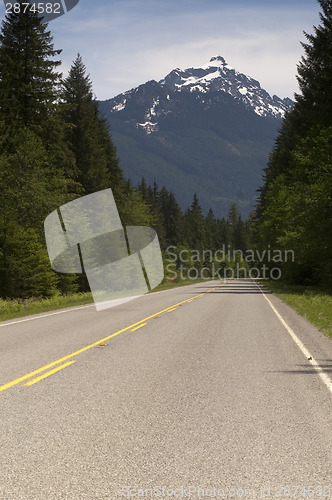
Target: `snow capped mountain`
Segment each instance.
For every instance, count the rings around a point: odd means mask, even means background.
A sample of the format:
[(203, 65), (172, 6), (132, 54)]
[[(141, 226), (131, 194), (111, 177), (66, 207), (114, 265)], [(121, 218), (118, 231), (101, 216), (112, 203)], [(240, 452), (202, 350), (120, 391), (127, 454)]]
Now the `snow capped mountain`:
[(166, 86), (175, 91), (182, 91), (199, 92), (205, 94), (209, 92), (225, 92), (238, 99), (248, 106), (252, 107), (256, 114), (263, 116), (273, 116), (277, 118), (283, 118), (286, 112), (290, 110), (292, 102), (289, 98), (282, 99), (275, 95), (272, 98), (265, 90), (261, 88), (260, 83), (252, 78), (237, 71), (226, 63), (225, 59), (221, 56), (211, 57), (209, 63), (199, 67), (195, 67), (182, 70), (177, 68), (167, 75), (164, 79), (159, 82), (161, 85)]
[(226, 216), (231, 203), (236, 203), (241, 209), (243, 216), (247, 216), (254, 205), (262, 175), (283, 117), (292, 108), (293, 102), (289, 99), (281, 99), (276, 96), (271, 97), (256, 80), (233, 69), (221, 56), (217, 56), (201, 67), (175, 69), (159, 82), (152, 80), (110, 99), (98, 103), (100, 109), (109, 122), (111, 132), (120, 160), (120, 164), (126, 176), (137, 186), (143, 178), (152, 185), (154, 181), (172, 191), (185, 210), (191, 203), (195, 191), (205, 212), (211, 207), (218, 217)]
[[(259, 82), (248, 76), (237, 71), (226, 63), (225, 59), (221, 56), (211, 57), (210, 62), (200, 67), (193, 67), (182, 70), (178, 68), (170, 72), (165, 78), (158, 82), (153, 80), (136, 88), (119, 95), (112, 100), (112, 113), (124, 111), (132, 101), (146, 104), (140, 119), (136, 123), (136, 127), (150, 134), (159, 130), (159, 118), (175, 111), (178, 94), (191, 93), (205, 109), (213, 106), (226, 96), (231, 96), (235, 102), (243, 103), (249, 109), (253, 110), (258, 116), (282, 119), (292, 107), (293, 103), (290, 98), (282, 99), (275, 95), (272, 98), (268, 92), (262, 89)], [(147, 88), (151, 93), (149, 97)]]

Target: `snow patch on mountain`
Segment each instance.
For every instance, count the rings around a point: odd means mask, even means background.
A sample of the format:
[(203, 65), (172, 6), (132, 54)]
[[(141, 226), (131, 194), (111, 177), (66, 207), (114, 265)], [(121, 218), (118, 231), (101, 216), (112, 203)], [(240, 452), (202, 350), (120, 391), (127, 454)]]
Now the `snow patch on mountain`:
[(264, 116), (272, 116), (278, 118), (284, 118), (286, 112), (290, 110), (290, 105), (291, 101), (288, 99), (281, 99), (276, 96), (271, 97), (264, 89), (262, 89), (259, 82), (248, 76), (237, 71), (227, 63), (223, 57), (216, 56), (211, 58), (208, 63), (200, 67), (193, 67), (182, 70), (178, 68), (169, 73), (164, 79), (159, 82), (162, 86), (168, 87), (177, 92), (185, 91), (205, 93), (212, 92), (226, 92), (235, 98), (240, 100), (247, 106), (252, 108), (257, 115)]
[(291, 99), (282, 99), (275, 95), (271, 97), (269, 93), (262, 88), (259, 82), (251, 77), (237, 71), (220, 56), (211, 57), (209, 62), (200, 67), (193, 67), (185, 69), (176, 68), (172, 71), (162, 80), (158, 82), (153, 80), (117, 96), (112, 101), (111, 113), (125, 112), (131, 102), (139, 103), (142, 107), (136, 122), (136, 127), (150, 134), (159, 130), (158, 120), (162, 116), (176, 112), (177, 95), (188, 92), (195, 95), (207, 110), (220, 101), (220, 96), (227, 94), (233, 97), (236, 101), (241, 102), (259, 116), (282, 119), (293, 106)]
[(113, 107), (112, 111), (123, 111), (121, 110), (125, 109), (126, 104), (127, 100), (125, 98), (123, 101)]
[(145, 130), (146, 134), (148, 134), (148, 135), (154, 132), (158, 131), (159, 127), (158, 128), (158, 123), (154, 123), (149, 121), (144, 122), (146, 123), (137, 123), (137, 128), (141, 128)]

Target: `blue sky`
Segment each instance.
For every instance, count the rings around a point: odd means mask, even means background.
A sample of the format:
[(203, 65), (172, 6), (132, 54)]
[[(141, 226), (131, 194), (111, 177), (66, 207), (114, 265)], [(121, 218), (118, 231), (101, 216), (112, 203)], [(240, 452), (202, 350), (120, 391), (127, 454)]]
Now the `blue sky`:
[[(81, 0), (72, 11), (48, 24), (54, 38), (55, 48), (63, 49), (61, 56), (63, 63), (62, 70), (65, 76), (75, 56), (80, 52), (92, 80), (94, 91), (98, 99), (110, 98), (151, 79), (159, 80), (176, 67), (184, 68), (204, 65), (212, 56), (222, 55), (230, 65), (260, 81), (261, 85), (271, 94), (291, 97), (298, 90), (296, 78), (296, 66), (303, 52), (300, 41), (305, 41), (303, 31), (312, 32), (313, 26), (319, 23), (319, 6), (316, 0), (258, 0), (250, 1), (232, 0)], [(1, 4), (1, 17), (4, 18), (4, 6)]]

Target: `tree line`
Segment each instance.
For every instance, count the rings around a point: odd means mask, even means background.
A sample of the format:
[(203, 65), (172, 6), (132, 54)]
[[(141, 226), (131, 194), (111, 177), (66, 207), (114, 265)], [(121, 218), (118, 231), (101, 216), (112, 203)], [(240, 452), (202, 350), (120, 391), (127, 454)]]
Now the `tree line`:
[(0, 37), (0, 190), (1, 194), (0, 219), (0, 297), (7, 298), (43, 296), (89, 290), (84, 276), (75, 276), (56, 273), (51, 269), (45, 243), (43, 222), (49, 213), (73, 199), (111, 187), (123, 225), (149, 225), (157, 230), (163, 252), (170, 245), (181, 245), (193, 248), (216, 247), (222, 242), (242, 246), (246, 245), (246, 225), (241, 219), (236, 206), (232, 207), (228, 220), (216, 220), (211, 210), (205, 218), (195, 194), (191, 207), (183, 214), (173, 194), (162, 188), (146, 186), (145, 181), (135, 188), (123, 175), (106, 120), (100, 113), (93, 93), (92, 84), (80, 54), (74, 61), (67, 77), (63, 78), (59, 71), (61, 50), (54, 48), (53, 39), (47, 26), (37, 14), (28, 9), (8, 14), (3, 22)]
[(303, 43), (304, 55), (299, 63), (297, 77), (301, 93), (296, 95), (295, 104), (284, 120), (265, 172), (264, 180), (254, 218), (254, 239), (257, 246), (262, 248), (268, 245), (282, 250), (293, 249), (295, 254), (295, 262), (284, 263), (283, 270), (284, 279), (300, 284), (332, 286), (332, 63), (332, 0), (318, 0), (321, 8), (320, 18), (321, 24), (314, 28), (314, 34), (305, 34), (308, 43)]
[[(167, 276), (167, 248), (172, 247), (172, 255), (178, 256), (177, 264), (181, 264), (179, 255), (188, 255), (190, 250), (215, 252), (222, 248), (244, 251), (252, 247), (261, 255), (271, 255), (270, 250), (294, 252), (295, 260), (277, 263), (282, 268), (283, 278), (294, 283), (332, 285), (332, 64), (332, 0), (318, 0), (321, 7), (321, 25), (316, 27), (313, 35), (306, 34), (308, 43), (303, 44), (305, 54), (297, 67), (301, 94), (296, 95), (294, 108), (285, 118), (266, 168), (256, 208), (247, 221), (243, 221), (235, 204), (231, 206), (227, 217), (218, 220), (211, 209), (205, 216), (195, 193), (190, 208), (182, 211), (173, 193), (158, 185), (148, 186), (143, 178), (139, 186), (134, 186), (123, 175), (107, 122), (99, 111), (89, 75), (79, 54), (65, 79), (59, 71), (61, 50), (55, 49), (50, 31), (39, 16), (31, 11), (8, 14), (2, 24), (0, 42), (0, 297), (7, 298), (42, 296), (88, 290), (88, 284), (84, 276), (58, 274), (51, 269), (45, 243), (43, 223), (47, 215), (62, 205), (76, 198), (111, 187), (123, 225), (148, 225), (156, 229), (164, 256)], [(240, 257), (226, 257), (223, 265), (249, 267)], [(186, 264), (199, 270), (212, 262), (193, 260)], [(267, 257), (266, 266), (274, 266)]]

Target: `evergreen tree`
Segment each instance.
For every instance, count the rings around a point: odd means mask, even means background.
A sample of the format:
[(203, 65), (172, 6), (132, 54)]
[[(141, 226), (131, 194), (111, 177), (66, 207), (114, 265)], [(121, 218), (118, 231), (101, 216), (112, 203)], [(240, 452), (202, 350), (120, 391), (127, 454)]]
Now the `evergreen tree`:
[(320, 14), (321, 25), (314, 27), (314, 34), (304, 33), (309, 43), (302, 43), (305, 53), (298, 66), (298, 73), (297, 77), (301, 93), (295, 95), (295, 104), (293, 110), (287, 115), (275, 144), (267, 169), (265, 169), (264, 184), (260, 190), (260, 199), (257, 209), (257, 215), (261, 216), (266, 204), (265, 200), (267, 191), (277, 177), (283, 174), (287, 179), (288, 172), (292, 170), (292, 151), (298, 146), (302, 139), (308, 136), (312, 127), (316, 125), (328, 128), (332, 123), (332, 97), (331, 93), (332, 83), (332, 0), (318, 0), (322, 10)]
[(195, 194), (190, 209), (187, 210), (184, 217), (184, 232), (185, 242), (193, 249), (200, 251), (206, 249), (206, 236), (205, 221), (199, 201), (196, 192)]
[(213, 251), (217, 250), (218, 242), (218, 224), (214, 214), (213, 210), (210, 208), (205, 220), (206, 228), (206, 230), (207, 248)]
[(331, 125), (332, 108), (332, 95), (331, 91), (332, 85), (332, 4), (331, 0), (318, 0), (322, 10), (320, 17), (321, 23), (318, 27), (314, 27), (314, 34), (304, 33), (309, 43), (302, 43), (305, 53), (298, 66), (298, 80), (301, 92), (296, 98), (295, 112), (299, 119), (298, 124), (308, 133), (313, 124), (319, 124), (323, 126), (327, 126)]
[[(140, 192), (130, 185), (130, 183), (128, 180), (127, 184), (122, 202), (120, 206), (118, 206), (121, 220), (124, 226), (137, 225), (144, 225), (156, 228), (158, 220), (155, 214), (151, 209), (149, 205), (144, 201), (142, 196)], [(160, 235), (158, 231), (157, 232), (160, 240)]]
[(2, 24), (2, 30), (0, 36), (0, 119), (4, 133), (8, 135), (13, 134), (16, 129), (23, 127), (28, 127), (41, 137), (45, 137), (55, 128), (54, 119), (57, 110), (58, 90), (60, 75), (55, 69), (62, 63), (54, 59), (60, 54), (62, 50), (55, 50), (50, 33), (40, 17), (29, 9), (23, 10), (23, 4), (20, 13), (13, 13), (8, 14)]
[(51, 268), (46, 247), (43, 241), (34, 229), (11, 225), (7, 227), (6, 244), (6, 266), (5, 273), (0, 272), (1, 286), (1, 296), (4, 298), (8, 297), (15, 298), (45, 297), (50, 296), (55, 293), (60, 279)]
[(217, 220), (217, 228), (216, 247), (217, 249), (226, 248), (231, 244), (231, 230), (229, 222), (224, 218)]
[[(52, 275), (49, 262), (45, 259), (46, 245), (45, 247), (43, 224), (47, 215), (58, 207), (75, 197), (72, 191), (76, 190), (75, 184), (66, 178), (64, 172), (51, 162), (41, 139), (27, 127), (16, 133), (15, 153), (3, 154), (0, 158), (0, 190), (2, 194), (2, 202), (0, 206), (0, 295), (5, 296), (17, 296), (18, 290), (23, 293), (32, 292), (34, 282), (36, 286), (36, 294), (41, 295), (40, 280), (34, 281), (37, 266), (39, 278), (45, 272), (45, 291), (49, 282), (51, 290), (56, 281)], [(37, 260), (27, 259), (27, 248), (34, 249), (41, 258)], [(18, 268), (20, 259), (22, 260), (22, 275), (14, 270)], [(21, 284), (17, 283), (24, 274), (25, 277)], [(23, 245), (24, 236), (28, 239)], [(44, 265), (44, 272), (40, 267)]]
[(228, 220), (230, 228), (231, 234), (231, 244), (234, 250), (240, 250), (245, 251), (247, 247), (247, 238), (245, 224), (242, 220), (240, 213), (236, 204), (232, 204), (230, 210)]
[[(75, 158), (78, 175), (78, 180), (84, 189), (84, 193), (88, 194), (111, 187), (111, 172), (112, 168), (118, 167), (114, 147), (111, 143), (105, 120), (99, 115), (97, 103), (93, 95), (92, 84), (79, 54), (71, 67), (68, 77), (64, 80), (62, 97), (64, 113), (64, 120), (67, 125), (67, 136), (70, 146)], [(117, 174), (122, 178), (119, 168)], [(112, 172), (114, 178), (116, 172)]]
[(105, 143), (106, 164), (107, 170), (109, 174), (110, 178), (110, 186), (112, 189), (115, 199), (119, 205), (121, 204), (124, 195), (125, 185), (126, 182), (123, 175), (123, 172), (120, 166), (115, 145), (114, 145), (108, 123), (104, 117), (99, 116), (100, 132), (104, 145)]
[(181, 209), (172, 191), (169, 195), (168, 211), (168, 215), (166, 229), (166, 239), (168, 244), (176, 244), (181, 241), (182, 241), (183, 237), (183, 218)]
[(150, 218), (151, 222), (150, 225), (154, 228), (158, 235), (160, 245), (162, 249), (165, 249), (168, 244), (166, 238), (166, 227), (164, 223), (165, 221), (164, 207), (165, 199), (165, 191), (167, 194), (166, 198), (168, 198), (168, 191), (163, 187), (160, 193), (156, 182), (155, 180), (153, 187), (147, 186), (146, 182), (143, 177), (140, 186), (139, 184), (138, 190), (143, 200), (147, 205), (149, 209), (150, 213)]
[[(71, 160), (63, 140), (62, 124), (58, 111), (59, 81), (61, 75), (55, 71), (60, 62), (54, 59), (62, 52), (54, 49), (51, 36), (37, 14), (27, 9), (25, 13), (22, 5), (21, 12), (9, 14), (3, 23), (0, 38), (0, 121), (2, 135), (0, 158), (0, 189), (2, 193), (2, 202), (0, 208), (0, 292), (2, 296), (48, 293), (53, 290), (58, 279), (50, 268), (43, 236), (43, 222), (48, 213), (77, 196), (77, 185), (68, 179), (65, 171)], [(26, 249), (31, 249), (36, 258), (28, 258)], [(41, 276), (45, 285), (41, 286)]]
[(182, 215), (181, 210), (175, 198), (173, 193), (168, 192), (164, 186), (159, 193), (159, 206), (160, 212), (162, 216), (162, 223), (165, 234), (165, 243), (166, 247), (170, 245), (177, 245), (181, 240), (181, 219)]
[(266, 246), (272, 242), (274, 246), (282, 250), (292, 249), (295, 253), (297, 263), (289, 262), (285, 267), (286, 277), (301, 283), (316, 283), (321, 280), (327, 282), (332, 282), (331, 250), (332, 240), (332, 126), (303, 139), (293, 153), (292, 173), (286, 181), (284, 176), (279, 176), (269, 190), (267, 199), (268, 203), (259, 229), (261, 240)]
[(149, 201), (148, 196), (148, 187), (146, 183), (145, 179), (143, 176), (141, 183), (138, 187), (138, 189), (142, 196), (144, 201), (148, 202)]
[(316, 283), (324, 280), (332, 284), (332, 275), (330, 261), (331, 240), (329, 236), (332, 232), (331, 153), (332, 117), (332, 0), (318, 0), (322, 9), (320, 26), (314, 28), (314, 35), (305, 34), (309, 43), (303, 45), (305, 53), (298, 67), (298, 78), (301, 94), (296, 96), (296, 101), (293, 109), (286, 117), (265, 173), (265, 177), (256, 214), (255, 233), (257, 240), (261, 246), (271, 245), (282, 250), (291, 249), (295, 251), (296, 263), (288, 263), (284, 266), (289, 278), (297, 282)]

